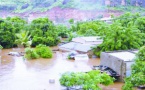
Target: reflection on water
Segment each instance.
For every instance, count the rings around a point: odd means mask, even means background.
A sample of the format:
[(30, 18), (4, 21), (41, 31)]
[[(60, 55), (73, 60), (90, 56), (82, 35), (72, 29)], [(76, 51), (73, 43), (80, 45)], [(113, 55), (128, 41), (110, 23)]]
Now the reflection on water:
[[(26, 60), (22, 57), (12, 56), (8, 55), (9, 52), (22, 51), (25, 49), (17, 49), (13, 48), (15, 49), (4, 49), (0, 54), (2, 57), (1, 63), (0, 66), (0, 90), (61, 90), (64, 88), (62, 87), (61, 87), (58, 80), (62, 73), (66, 71), (75, 71), (79, 70), (76, 66), (75, 68), (74, 61), (72, 60), (66, 60), (66, 53), (57, 51), (57, 52), (54, 53), (54, 58), (50, 59), (42, 59), (30, 60)], [(121, 90), (122, 83), (115, 83), (115, 85), (110, 85), (112, 86), (106, 87), (102, 86), (103, 90)], [(86, 66), (99, 65), (100, 61), (101, 60), (97, 59), (93, 58), (94, 59), (90, 59)], [(55, 83), (53, 84), (49, 83), (49, 79), (55, 79)]]

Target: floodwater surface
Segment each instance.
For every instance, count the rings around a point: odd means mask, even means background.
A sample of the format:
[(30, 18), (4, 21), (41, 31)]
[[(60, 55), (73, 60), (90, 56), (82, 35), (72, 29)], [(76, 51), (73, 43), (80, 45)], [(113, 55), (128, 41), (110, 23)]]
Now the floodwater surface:
[[(99, 65), (100, 61), (99, 59), (93, 58), (88, 61), (85, 65), (81, 65), (81, 64), (77, 62), (74, 62), (74, 60), (67, 60), (66, 55), (67, 57), (67, 53), (58, 51), (54, 52), (54, 55), (52, 59), (45, 59), (27, 60), (25, 59), (21, 56), (12, 56), (7, 54), (10, 52), (20, 52), (25, 50), (23, 49), (18, 49), (15, 48), (11, 49), (3, 49), (0, 53), (1, 58), (0, 69), (0, 90), (64, 90), (64, 86), (63, 88), (59, 83), (59, 79), (62, 73), (66, 72), (67, 71), (86, 71), (91, 69), (90, 67), (94, 65)], [(107, 87), (103, 86), (102, 87), (103, 90), (121, 90), (123, 83), (117, 82), (115, 84), (108, 86)], [(49, 81), (50, 79), (54, 79), (55, 81), (54, 83), (50, 83)], [(79, 67), (78, 64), (79, 64), (80, 64)], [(77, 65), (75, 64), (78, 63)]]

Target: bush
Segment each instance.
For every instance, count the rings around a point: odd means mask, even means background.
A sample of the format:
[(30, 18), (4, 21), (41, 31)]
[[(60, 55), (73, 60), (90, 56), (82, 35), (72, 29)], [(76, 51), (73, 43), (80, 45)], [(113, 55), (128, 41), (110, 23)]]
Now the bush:
[(61, 85), (66, 87), (69, 88), (74, 88), (74, 90), (76, 90), (75, 86), (76, 87), (80, 87), (79, 90), (98, 90), (102, 89), (98, 86), (98, 84), (102, 84), (106, 86), (111, 85), (109, 84), (113, 84), (114, 79), (107, 74), (106, 73), (102, 73), (98, 70), (93, 70), (86, 73), (82, 72), (75, 72), (77, 73), (73, 72), (67, 72), (63, 74), (62, 75), (60, 79), (59, 80)]
[(35, 52), (36, 51), (30, 48), (26, 48), (25, 51), (25, 56), (24, 57), (28, 59), (35, 59), (39, 58), (39, 55)]
[(145, 46), (144, 46), (142, 47), (141, 47), (139, 51), (136, 55), (135, 62), (131, 67), (131, 76), (130, 76), (126, 78), (125, 79), (125, 83), (123, 87), (121, 88), (124, 90), (133, 90), (133, 87), (136, 86), (145, 85), (145, 78), (144, 80), (145, 76), (145, 66), (144, 68), (145, 64)]
[(52, 58), (53, 54), (50, 48), (45, 45), (41, 44), (40, 44), (36, 46), (35, 51), (36, 51), (39, 56), (40, 54), (40, 57), (45, 58)]
[(32, 46), (34, 47), (40, 44), (45, 44), (47, 40), (45, 39), (47, 38), (43, 37), (34, 36), (32, 40)]

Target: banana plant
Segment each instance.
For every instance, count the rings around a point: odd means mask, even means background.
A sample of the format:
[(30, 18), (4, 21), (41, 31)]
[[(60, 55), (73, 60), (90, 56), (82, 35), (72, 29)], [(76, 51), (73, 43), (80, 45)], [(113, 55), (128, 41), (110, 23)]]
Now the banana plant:
[(23, 32), (16, 34), (17, 39), (15, 40), (15, 44), (17, 44), (17, 46), (22, 45), (20, 46), (26, 47), (30, 47), (32, 43), (32, 40), (30, 40), (31, 35), (29, 35), (29, 31), (23, 31)]

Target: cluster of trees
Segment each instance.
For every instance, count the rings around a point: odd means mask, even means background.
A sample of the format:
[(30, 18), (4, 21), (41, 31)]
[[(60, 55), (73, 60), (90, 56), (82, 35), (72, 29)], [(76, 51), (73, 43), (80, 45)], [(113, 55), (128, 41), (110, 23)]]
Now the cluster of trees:
[(121, 17), (115, 18), (114, 17), (112, 24), (109, 25), (106, 30), (104, 34), (103, 32), (104, 35), (100, 35), (103, 39), (103, 43), (98, 46), (94, 47), (94, 53), (98, 56), (100, 56), (100, 53), (103, 51), (107, 51), (120, 50), (137, 49), (144, 45), (145, 41), (144, 36), (145, 35), (143, 27), (145, 27), (143, 22), (144, 22), (143, 16), (142, 18), (139, 14), (135, 14), (127, 13), (126, 14), (119, 16)]
[[(112, 23), (113, 24), (107, 24), (106, 22), (102, 21), (90, 21), (80, 22), (74, 23), (74, 21), (70, 19), (70, 27), (66, 27), (65, 25), (54, 25), (52, 21), (47, 18), (39, 18), (34, 20), (30, 23), (28, 23), (24, 20), (18, 17), (15, 17), (3, 19), (0, 20), (0, 45), (1, 45), (5, 48), (10, 48), (15, 46), (19, 44), (26, 46), (31, 44), (34, 47), (38, 45), (39, 44), (43, 44), (49, 46), (53, 46), (57, 45), (60, 41), (60, 40), (59, 36), (64, 37), (69, 37), (68, 41), (69, 39), (70, 41), (73, 37), (80, 36), (99, 36), (104, 40), (102, 44), (93, 48), (95, 54), (99, 56), (102, 51), (122, 50), (132, 49), (136, 49), (141, 47), (145, 42), (144, 36), (145, 32), (144, 30), (145, 28), (145, 17), (141, 17), (139, 14), (135, 14), (127, 13), (126, 14), (119, 16), (121, 17), (113, 18)], [(31, 41), (31, 43), (29, 42), (27, 41)]]
[(43, 44), (49, 46), (53, 46), (57, 45), (60, 41), (60, 37), (59, 39), (58, 36), (67, 36), (67, 31), (69, 34), (68, 28), (65, 28), (67, 27), (62, 25), (58, 26), (54, 25), (52, 21), (51, 21), (47, 18), (39, 18), (34, 20), (30, 23), (28, 23), (23, 19), (19, 17), (13, 17), (11, 18), (9, 17), (5, 19), (0, 19), (0, 46), (1, 44), (4, 48), (8, 48), (15, 47), (17, 45), (29, 46), (30, 45), (35, 46), (39, 44)]

